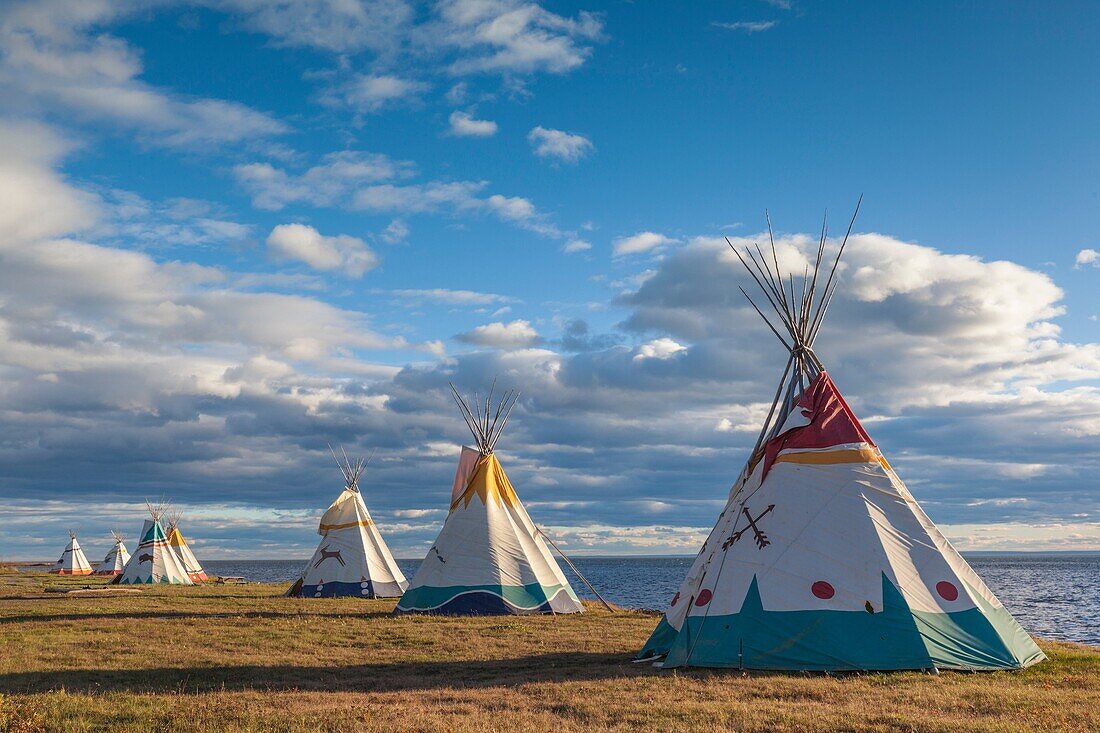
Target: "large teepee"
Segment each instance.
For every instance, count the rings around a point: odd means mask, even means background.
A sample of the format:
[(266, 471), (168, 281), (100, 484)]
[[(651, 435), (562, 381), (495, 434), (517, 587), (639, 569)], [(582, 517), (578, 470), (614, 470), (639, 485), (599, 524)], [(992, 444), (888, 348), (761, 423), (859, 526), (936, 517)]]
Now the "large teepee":
[(120, 575), (129, 559), (130, 556), (125, 546), (123, 536), (117, 532), (111, 532), (115, 543), (109, 551), (102, 562), (97, 569), (95, 574), (109, 576)]
[(344, 476), (345, 489), (322, 516), (318, 530), (323, 539), (297, 582), (292, 586), (286, 595), (307, 597), (350, 596), (373, 598), (399, 597), (409, 585), (368, 512), (359, 487), (359, 482), (368, 461), (361, 458), (353, 463), (342, 450), (342, 461), (333, 454)]
[(828, 236), (825, 228), (800, 284), (781, 270), (773, 241), (771, 252), (735, 251), (765, 295), (765, 308), (754, 306), (789, 353), (783, 377), (756, 445), (719, 518), (663, 618), (641, 652), (641, 658), (664, 659), (663, 667), (693, 666), (799, 670), (877, 670), (953, 668), (976, 670), (1023, 668), (1045, 658), (1042, 652), (926, 515), (846, 403), (812, 348), (836, 288), (837, 267), (849, 236), (844, 237), (829, 268), (822, 269)]
[(193, 585), (184, 565), (169, 543), (160, 520), (163, 514), (163, 507), (149, 505), (151, 519), (145, 521), (141, 532), (139, 544), (120, 574), (110, 582), (117, 584), (146, 584), (157, 583)]
[(190, 579), (195, 582), (207, 581), (207, 575), (189, 546), (180, 529), (180, 522), (183, 514), (175, 511), (168, 519), (167, 536), (168, 542), (183, 564)]
[(510, 483), (493, 450), (519, 394), (509, 391), (492, 410), (492, 389), (483, 406), (475, 397), (473, 411), (452, 386), (453, 395), (474, 437), (477, 449), (463, 447), (454, 481), (449, 512), (443, 528), (394, 611), (446, 614), (515, 614), (583, 612), (583, 608)]
[(69, 531), (70, 541), (50, 572), (62, 575), (92, 575), (92, 569), (78, 542), (76, 533)]

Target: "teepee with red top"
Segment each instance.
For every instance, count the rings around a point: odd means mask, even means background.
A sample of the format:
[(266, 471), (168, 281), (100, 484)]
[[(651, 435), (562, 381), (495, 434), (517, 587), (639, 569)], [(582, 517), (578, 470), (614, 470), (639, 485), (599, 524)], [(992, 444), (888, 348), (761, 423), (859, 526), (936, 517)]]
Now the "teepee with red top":
[(690, 666), (822, 671), (959, 668), (971, 670), (1020, 669), (1045, 659), (1043, 653), (927, 516), (851, 410), (814, 351), (813, 344), (837, 286), (836, 271), (848, 239), (846, 234), (825, 277), (820, 278), (828, 238), (824, 226), (815, 257), (800, 284), (780, 270), (773, 241), (771, 253), (734, 250), (767, 299), (764, 310), (749, 301), (790, 353), (770, 411), (745, 468), (731, 490), (727, 504), (662, 619), (639, 655), (666, 667)]

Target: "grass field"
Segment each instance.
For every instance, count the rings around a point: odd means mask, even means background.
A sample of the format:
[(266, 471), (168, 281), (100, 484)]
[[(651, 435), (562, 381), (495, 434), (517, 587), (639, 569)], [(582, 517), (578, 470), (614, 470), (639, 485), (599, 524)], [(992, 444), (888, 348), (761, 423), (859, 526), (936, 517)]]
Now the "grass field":
[(849, 675), (751, 674), (697, 670), (662, 671), (629, 661), (657, 621), (656, 614), (629, 612), (611, 614), (592, 606), (584, 616), (451, 618), (389, 616), (394, 602), (351, 599), (286, 599), (280, 586), (261, 584), (150, 589), (126, 596), (67, 596), (43, 592), (46, 586), (100, 584), (97, 579), (0, 572), (0, 731), (477, 731), (589, 731), (608, 730), (791, 731), (811, 729), (955, 731), (1100, 730), (1100, 650), (1080, 645), (1041, 643), (1051, 660), (1021, 673), (904, 673)]

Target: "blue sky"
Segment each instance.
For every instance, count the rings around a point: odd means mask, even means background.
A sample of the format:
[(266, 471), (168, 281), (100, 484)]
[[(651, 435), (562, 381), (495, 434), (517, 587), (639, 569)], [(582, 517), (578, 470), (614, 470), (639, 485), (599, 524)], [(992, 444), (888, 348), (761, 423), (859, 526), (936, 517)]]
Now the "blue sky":
[(835, 236), (861, 193), (865, 198), (838, 299), (817, 351), (926, 510), (963, 549), (1097, 549), (1100, 545), (1096, 444), (1100, 431), (1098, 111), (1095, 5), (700, 2), (527, 3), (502, 0), (295, 2), (157, 2), (5, 2), (0, 20), (0, 234), (0, 558), (52, 558), (75, 527), (90, 550), (109, 544), (109, 528), (137, 531), (145, 498), (168, 497), (189, 516), (197, 549), (211, 557), (305, 557), (314, 547), (316, 518), (341, 487), (325, 443), (376, 454), (366, 500), (399, 556), (417, 556), (437, 532), (464, 428), (445, 391), (448, 380), (470, 392), (498, 379), (525, 392), (500, 450), (533, 516), (575, 552), (692, 553), (714, 520), (751, 444), (784, 358), (736, 291), (745, 279), (720, 238), (754, 241), (770, 208), (784, 254), (796, 267), (828, 208)]

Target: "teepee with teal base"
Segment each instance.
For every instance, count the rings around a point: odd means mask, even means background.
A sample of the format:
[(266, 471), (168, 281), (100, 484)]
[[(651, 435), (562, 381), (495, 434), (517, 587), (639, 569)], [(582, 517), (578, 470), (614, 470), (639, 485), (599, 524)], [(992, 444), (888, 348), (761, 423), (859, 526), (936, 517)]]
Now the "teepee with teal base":
[(790, 353), (772, 408), (746, 466), (731, 490), (726, 506), (666, 612), (639, 655), (668, 668), (687, 666), (813, 671), (932, 669), (998, 670), (1023, 668), (1045, 659), (1043, 653), (924, 512), (840, 394), (812, 347), (835, 289), (837, 267), (848, 237), (840, 244), (827, 277), (819, 281), (827, 240), (824, 227), (818, 246), (796, 269), (807, 272), (796, 293), (796, 280), (781, 270), (773, 242), (771, 253), (734, 250), (761, 289), (776, 317), (766, 322)]
[(483, 406), (476, 396), (471, 405), (452, 387), (452, 393), (476, 441), (477, 449), (463, 447), (452, 489), (448, 515), (437, 538), (396, 607), (395, 613), (425, 613), (447, 615), (557, 614), (583, 612), (583, 607), (555, 560), (541, 531), (534, 525), (493, 451), (519, 393), (509, 391), (493, 410), (491, 391)]
[(149, 505), (151, 519), (145, 521), (140, 536), (139, 544), (120, 574), (114, 577), (110, 583), (123, 585), (140, 584), (167, 584), (194, 585), (183, 562), (174, 551), (160, 521), (163, 514), (163, 507)]

